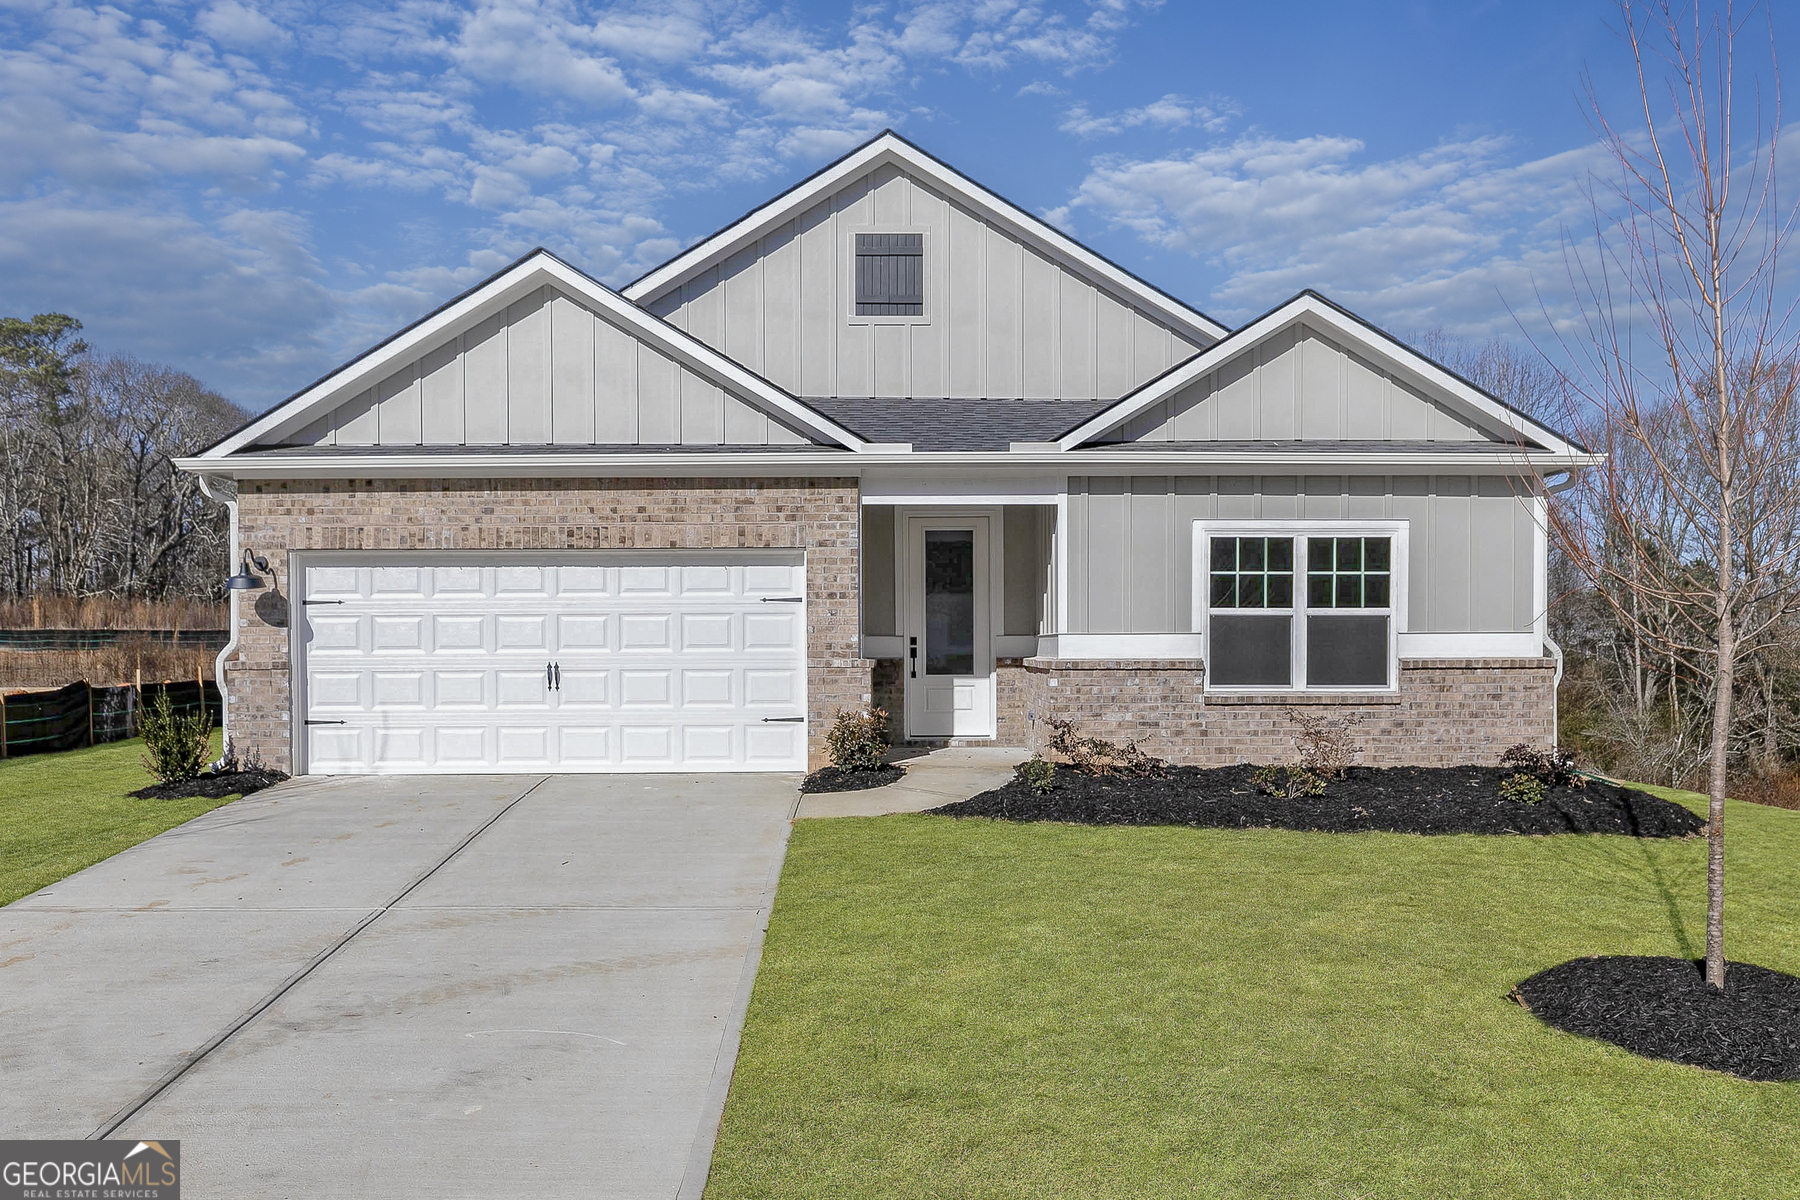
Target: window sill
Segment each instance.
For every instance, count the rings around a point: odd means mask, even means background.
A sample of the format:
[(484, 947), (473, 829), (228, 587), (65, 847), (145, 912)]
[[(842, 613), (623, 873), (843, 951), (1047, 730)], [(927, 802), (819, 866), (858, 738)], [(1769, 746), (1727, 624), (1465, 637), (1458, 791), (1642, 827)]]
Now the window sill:
[(1398, 691), (1392, 690), (1374, 691), (1270, 691), (1260, 692), (1208, 691), (1203, 694), (1203, 702), (1208, 705), (1227, 706), (1272, 705), (1317, 706), (1378, 705), (1398, 705), (1402, 699)]

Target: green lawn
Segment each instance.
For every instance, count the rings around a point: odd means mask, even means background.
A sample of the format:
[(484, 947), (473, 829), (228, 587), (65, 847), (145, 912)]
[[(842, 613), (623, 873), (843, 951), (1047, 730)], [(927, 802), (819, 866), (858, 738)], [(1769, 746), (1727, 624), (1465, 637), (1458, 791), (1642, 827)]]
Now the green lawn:
[[(1036, 825), (907, 816), (800, 821), (787, 856), (707, 1197), (1503, 1197), (1788, 1198), (1800, 1193), (1800, 1084), (1760, 1084), (1635, 1057), (1608, 1045), (1551, 1031), (1504, 997), (1517, 980), (1585, 953), (1699, 954), (1703, 936), (1705, 844), (1606, 837), (1433, 837)], [(1729, 955), (1800, 974), (1799, 813), (1733, 803), (1728, 812)]]
[(142, 763), (142, 741), (135, 739), (78, 750), (0, 760), (0, 905), (4, 905), (229, 801), (199, 798), (172, 801), (134, 800), (125, 794), (154, 782)]

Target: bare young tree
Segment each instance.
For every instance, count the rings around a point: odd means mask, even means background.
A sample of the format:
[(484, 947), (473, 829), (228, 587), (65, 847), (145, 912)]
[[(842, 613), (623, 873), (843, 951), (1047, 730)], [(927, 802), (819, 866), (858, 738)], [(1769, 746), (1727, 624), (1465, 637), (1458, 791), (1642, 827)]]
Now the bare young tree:
[[(1582, 336), (1565, 335), (1574, 420), (1589, 445), (1609, 453), (1577, 500), (1552, 507), (1553, 535), (1621, 621), (1670, 668), (1671, 687), (1687, 674), (1708, 709), (1709, 848), (1705, 978), (1713, 987), (1724, 988), (1724, 808), (1738, 667), (1800, 608), (1800, 470), (1796, 469), (1795, 403), (1800, 380), (1791, 309), (1784, 303), (1777, 269), (1795, 214), (1776, 194), (1779, 101), (1741, 111), (1738, 48), (1761, 29), (1729, 6), (1714, 10), (1702, 0), (1620, 0), (1621, 34), (1636, 69), (1638, 97), (1629, 126), (1611, 120), (1590, 78), (1586, 91), (1599, 136), (1616, 174), (1589, 190), (1595, 221), (1591, 248), (1567, 256), (1583, 319)], [(1772, 29), (1768, 40), (1770, 80), (1775, 85)]]

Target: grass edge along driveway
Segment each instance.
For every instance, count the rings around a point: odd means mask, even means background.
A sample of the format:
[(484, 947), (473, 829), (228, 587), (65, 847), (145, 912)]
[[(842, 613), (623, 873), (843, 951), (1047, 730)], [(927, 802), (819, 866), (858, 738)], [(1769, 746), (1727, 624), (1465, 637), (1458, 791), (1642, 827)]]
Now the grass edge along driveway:
[(125, 794), (155, 782), (142, 765), (143, 745), (140, 738), (75, 750), (0, 760), (0, 906), (10, 903), (234, 799), (138, 800)]
[[(1549, 1029), (1503, 997), (1515, 982), (1551, 964), (1589, 953), (1699, 955), (1703, 942), (1705, 841), (1648, 842), (1616, 836), (1472, 837), (1081, 827), (901, 816), (799, 822), (790, 845), (707, 1190), (709, 1200), (755, 1197), (1732, 1197), (1791, 1197), (1800, 1191), (1800, 1084), (1759, 1084), (1656, 1061)], [(1731, 956), (1800, 974), (1800, 920), (1792, 901), (1793, 864), (1800, 861), (1800, 813), (1729, 804), (1728, 946)]]

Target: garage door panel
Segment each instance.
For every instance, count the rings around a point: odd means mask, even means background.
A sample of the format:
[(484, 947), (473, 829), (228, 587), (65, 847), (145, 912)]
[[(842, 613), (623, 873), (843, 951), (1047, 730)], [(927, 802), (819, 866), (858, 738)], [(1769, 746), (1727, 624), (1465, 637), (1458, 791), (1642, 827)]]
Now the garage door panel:
[(363, 685), (367, 677), (364, 672), (338, 671), (322, 671), (311, 674), (308, 679), (308, 694), (316, 709), (338, 711), (353, 710), (360, 711), (366, 707), (363, 694)]
[(704, 552), (684, 551), (663, 562), (367, 563), (306, 566), (297, 588), (307, 597), (344, 603), (310, 607), (302, 630), (306, 716), (349, 724), (307, 726), (303, 740), (308, 769), (317, 772), (802, 769), (805, 762), (805, 723), (762, 720), (803, 715), (805, 691), (804, 569), (794, 565), (736, 560), (693, 561)]
[(459, 650), (480, 651), (487, 646), (486, 634), (489, 618), (478, 614), (437, 614), (432, 617), (433, 648), (438, 651), (455, 651)]
[(804, 762), (805, 756), (803, 725), (797, 724), (747, 725), (744, 729), (745, 746), (744, 765), (748, 767), (773, 767), (779, 769), (793, 769), (788, 765), (798, 761)]
[(692, 598), (709, 599), (733, 595), (732, 568), (726, 565), (686, 565), (678, 568), (679, 580), (676, 592), (682, 599)]
[(558, 709), (588, 709), (610, 707), (612, 703), (610, 684), (612, 672), (604, 669), (581, 668), (577, 669), (564, 669), (556, 696)]
[(433, 697), (435, 707), (440, 710), (453, 709), (487, 708), (485, 684), (489, 673), (482, 670), (433, 670), (432, 675)]
[(688, 612), (680, 614), (681, 643), (680, 648), (683, 654), (728, 651), (733, 648), (736, 619), (734, 614), (726, 612)]
[(753, 708), (777, 708), (790, 709), (798, 703), (800, 692), (798, 672), (791, 670), (759, 669), (742, 671), (745, 706)]
[(503, 766), (549, 765), (552, 761), (550, 751), (552, 733), (548, 725), (509, 726), (504, 724), (497, 729), (499, 763)]
[(667, 669), (639, 669), (619, 671), (619, 705), (623, 709), (670, 708), (674, 702), (672, 679), (673, 672)]
[(420, 770), (430, 765), (426, 755), (429, 731), (422, 726), (389, 726), (372, 729), (374, 762), (379, 770)]
[(743, 649), (749, 653), (794, 651), (800, 644), (800, 616), (794, 612), (747, 613), (743, 619)]
[(627, 769), (674, 765), (674, 727), (670, 725), (625, 725), (620, 728), (620, 763)]
[(368, 643), (373, 653), (386, 653), (400, 651), (423, 651), (425, 647), (425, 620), (422, 614), (378, 615), (370, 620), (370, 635)]
[(435, 600), (451, 601), (484, 598), (488, 595), (487, 569), (474, 566), (436, 566), (429, 568), (428, 594)]
[(500, 670), (494, 672), (497, 705), (501, 708), (527, 707), (540, 709), (549, 707), (549, 680), (545, 671), (540, 668), (533, 670)]
[(494, 593), (497, 598), (547, 598), (550, 594), (549, 578), (552, 567), (534, 566), (504, 566), (495, 568), (495, 578)]
[(715, 668), (696, 670), (683, 670), (680, 675), (681, 704), (685, 708), (700, 707), (729, 708), (736, 706), (733, 685), (736, 672), (728, 668)]
[(726, 766), (735, 762), (734, 746), (736, 727), (729, 725), (685, 725), (680, 730), (683, 762), (700, 768)]
[(369, 676), (371, 681), (370, 698), (373, 707), (385, 711), (408, 709), (423, 710), (427, 705), (426, 672), (422, 670), (404, 671), (373, 671)]
[(365, 644), (362, 635), (365, 621), (357, 615), (342, 613), (308, 614), (306, 621), (308, 637), (308, 653), (316, 657), (321, 655), (360, 654)]
[(672, 632), (673, 619), (671, 614), (630, 612), (621, 615), (619, 621), (620, 636), (619, 649), (625, 653), (662, 653), (673, 649)]
[(421, 600), (426, 598), (426, 568), (410, 566), (381, 566), (371, 568), (368, 594), (370, 598), (378, 600), (407, 599)]
[(560, 653), (572, 653), (584, 651), (608, 651), (612, 650), (613, 617), (606, 613), (577, 613), (560, 615), (557, 619), (556, 649)]
[(434, 731), (434, 745), (433, 766), (441, 768), (477, 770), (493, 762), (493, 753), (489, 745), (491, 729), (480, 726), (451, 725), (437, 727)]
[(550, 650), (549, 629), (549, 617), (545, 614), (500, 615), (495, 620), (496, 637), (495, 646), (497, 652), (537, 651), (546, 653)]

